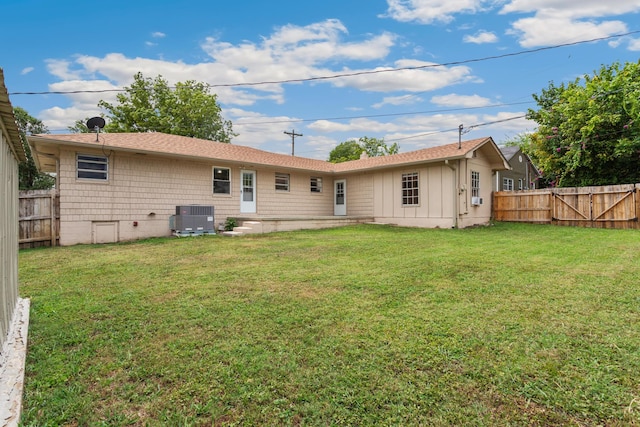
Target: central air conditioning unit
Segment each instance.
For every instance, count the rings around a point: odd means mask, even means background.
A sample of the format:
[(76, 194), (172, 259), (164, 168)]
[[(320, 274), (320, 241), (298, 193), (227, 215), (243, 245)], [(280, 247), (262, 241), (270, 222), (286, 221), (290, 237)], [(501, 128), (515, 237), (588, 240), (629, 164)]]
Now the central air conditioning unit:
[(205, 205), (183, 205), (181, 206), (176, 206), (176, 214), (170, 217), (170, 227), (178, 236), (187, 235), (215, 234), (214, 219), (214, 207)]
[(472, 197), (471, 200), (471, 205), (474, 206), (478, 206), (483, 204), (483, 199), (480, 197)]

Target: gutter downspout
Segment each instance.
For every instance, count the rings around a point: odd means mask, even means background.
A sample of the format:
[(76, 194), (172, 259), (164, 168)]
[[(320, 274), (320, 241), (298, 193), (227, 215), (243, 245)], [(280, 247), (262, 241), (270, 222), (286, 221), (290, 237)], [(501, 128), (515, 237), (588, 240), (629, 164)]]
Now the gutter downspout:
[(445, 159), (445, 165), (451, 169), (453, 173), (453, 198), (454, 202), (453, 222), (452, 228), (458, 228), (459, 204), (458, 183), (458, 179), (457, 168), (449, 163), (449, 159)]

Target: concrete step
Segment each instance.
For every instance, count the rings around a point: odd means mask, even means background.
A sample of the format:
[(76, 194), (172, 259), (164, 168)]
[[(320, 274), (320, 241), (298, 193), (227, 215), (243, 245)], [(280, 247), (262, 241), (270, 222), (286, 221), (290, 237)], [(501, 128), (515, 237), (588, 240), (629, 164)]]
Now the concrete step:
[(234, 230), (238, 229), (243, 232), (249, 234), (254, 233), (263, 233), (263, 230), (262, 223), (258, 221), (243, 221), (241, 225), (241, 227), (235, 227)]
[(233, 231), (226, 231), (222, 232), (222, 235), (225, 236), (232, 237), (236, 237), (244, 235), (244, 233), (240, 231), (235, 231), (235, 230)]

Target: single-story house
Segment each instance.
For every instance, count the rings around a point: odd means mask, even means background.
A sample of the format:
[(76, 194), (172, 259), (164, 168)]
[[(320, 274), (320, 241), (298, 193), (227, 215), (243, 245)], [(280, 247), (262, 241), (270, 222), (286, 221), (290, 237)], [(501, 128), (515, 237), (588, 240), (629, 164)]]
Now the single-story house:
[(491, 215), (492, 175), (510, 167), (491, 137), (381, 157), (368, 158), (335, 164), (325, 161), (274, 153), (248, 147), (160, 133), (90, 133), (61, 135), (45, 134), (30, 136), (28, 140), (40, 171), (56, 173), (60, 202), (60, 244), (111, 242), (172, 234), (169, 225), (177, 206), (194, 205), (213, 205), (216, 224), (235, 217), (240, 223), (261, 223), (262, 231), (328, 227), (349, 223), (371, 221), (405, 226), (455, 228), (487, 223)]
[(494, 191), (508, 191), (536, 189), (536, 185), (540, 175), (538, 170), (533, 163), (529, 156), (522, 152), (520, 148), (516, 146), (508, 146), (499, 148), (511, 167), (511, 170), (497, 170), (495, 174), (493, 186)]
[(19, 298), (18, 285), (18, 254), (19, 226), (18, 222), (19, 186), (19, 162), (26, 160), (24, 150), (4, 80), (4, 71), (0, 68), (0, 278), (0, 421), (6, 426), (18, 426), (21, 409), (29, 310), (29, 300)]

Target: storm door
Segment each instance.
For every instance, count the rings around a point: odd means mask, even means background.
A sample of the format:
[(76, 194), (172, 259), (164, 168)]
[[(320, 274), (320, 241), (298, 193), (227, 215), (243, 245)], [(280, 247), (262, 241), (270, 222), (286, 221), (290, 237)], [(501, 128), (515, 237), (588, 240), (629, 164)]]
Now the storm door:
[(241, 170), (241, 176), (240, 183), (241, 187), (240, 192), (240, 213), (256, 213), (256, 172), (249, 170)]

